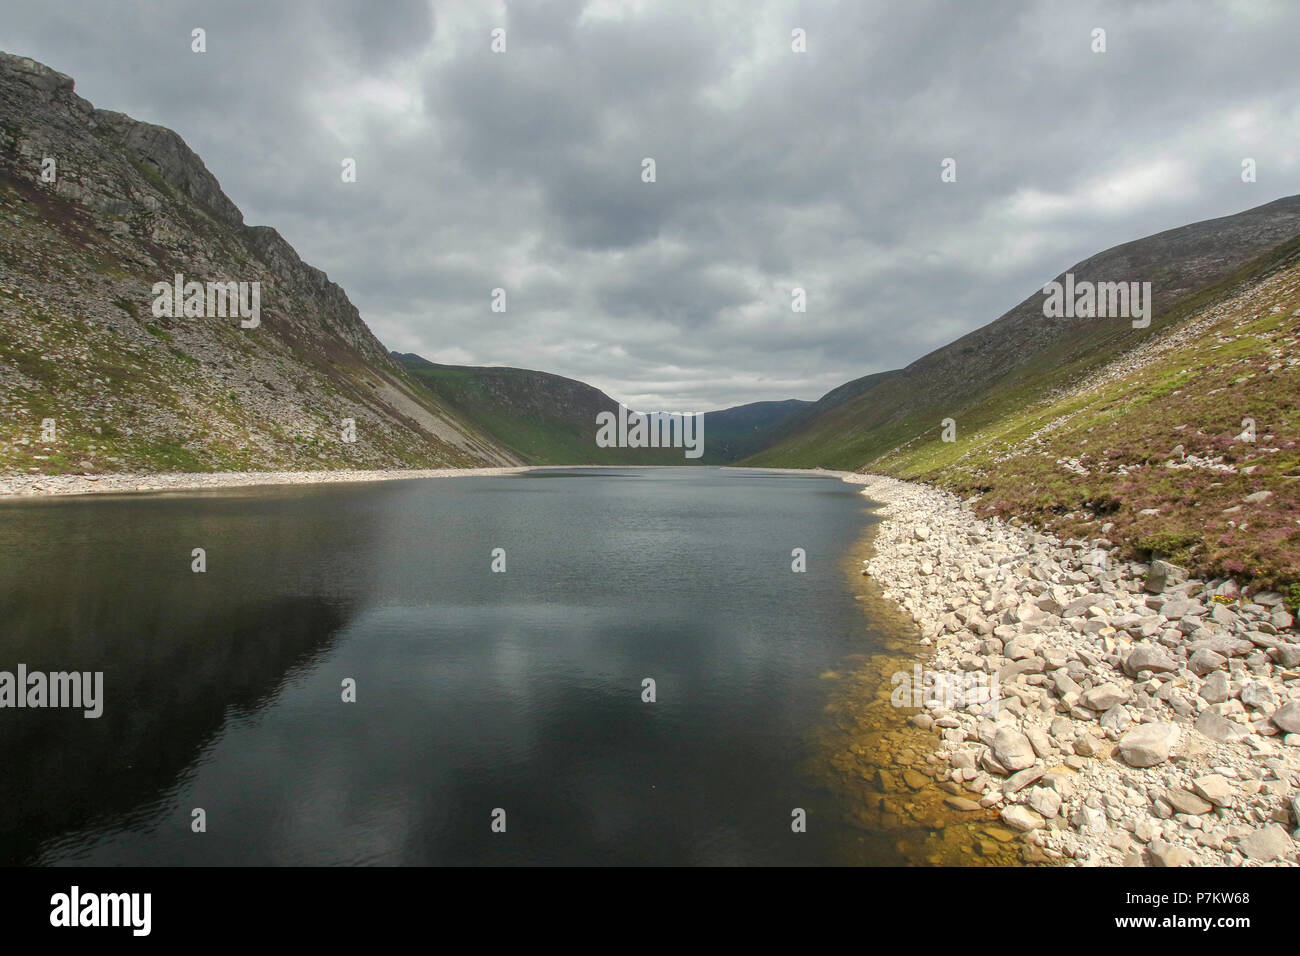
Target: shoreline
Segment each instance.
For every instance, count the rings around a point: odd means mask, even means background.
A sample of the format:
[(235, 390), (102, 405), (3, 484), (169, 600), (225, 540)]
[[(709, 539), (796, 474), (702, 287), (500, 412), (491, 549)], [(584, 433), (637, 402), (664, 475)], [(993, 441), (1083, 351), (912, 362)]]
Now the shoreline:
[[(861, 833), (846, 844), (846, 863), (876, 864), (897, 854), (902, 865), (949, 866), (1006, 866), (1058, 862), (1041, 851), (1023, 855), (1018, 833), (1005, 825), (994, 812), (975, 804), (967, 790), (947, 779), (948, 764), (934, 753), (939, 742), (932, 728), (892, 702), (896, 674), (911, 675), (917, 666), (928, 667), (930, 649), (917, 644), (914, 622), (886, 597), (877, 582), (861, 570), (875, 552), (875, 538), (884, 521), (872, 519), (840, 563), (848, 587), (860, 609), (868, 645), (846, 656), (845, 668), (821, 675), (835, 680), (815, 742), (814, 773), (835, 796), (841, 821)], [(862, 484), (865, 476), (855, 475), (850, 483)], [(877, 506), (863, 509), (875, 513)]]
[(531, 465), (472, 468), (414, 469), (347, 469), (251, 471), (74, 474), (56, 475), (0, 474), (0, 500), (103, 494), (127, 494), (174, 491), (178, 492), (279, 485), (308, 485), (458, 477), (493, 477), (519, 474), (535, 470), (588, 468), (605, 469), (719, 467), (730, 470), (837, 477), (845, 481), (865, 478), (850, 472), (804, 469), (666, 465), (586, 465)]
[(941, 699), (907, 710), (909, 723), (932, 735), (925, 786), (942, 795), (949, 810), (986, 811), (1018, 836), (1024, 862), (1060, 862), (1078, 865), (1298, 865), (1300, 856), (1300, 639), (1279, 595), (1264, 593), (1245, 600), (1234, 582), (1191, 580), (1168, 565), (1121, 562), (1108, 541), (1068, 541), (992, 519), (980, 519), (956, 496), (922, 485), (884, 477), (855, 474), (846, 480), (879, 505), (863, 572), (912, 624), (910, 657), (933, 673), (984, 677), (997, 689), (997, 709), (981, 716), (981, 704)]
[(463, 469), (417, 469), (278, 471), (141, 473), (106, 473), (98, 475), (0, 475), (0, 501), (21, 499), (104, 494), (127, 494), (174, 491), (180, 492), (279, 485), (308, 485), (373, 482), (429, 478), (505, 476), (535, 470), (535, 466), (509, 466)]

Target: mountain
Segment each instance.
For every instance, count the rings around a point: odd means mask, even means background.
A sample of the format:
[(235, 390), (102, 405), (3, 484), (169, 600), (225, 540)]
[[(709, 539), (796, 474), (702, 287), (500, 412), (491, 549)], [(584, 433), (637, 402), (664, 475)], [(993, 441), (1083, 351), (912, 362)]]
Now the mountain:
[(803, 400), (789, 399), (782, 401), (770, 401), (756, 402), (705, 413), (706, 457), (712, 455), (717, 463), (730, 464), (741, 460), (769, 446), (781, 433), (786, 424), (801, 415), (814, 404)]
[[(1037, 293), (995, 321), (801, 422), (798, 430), (745, 463), (772, 465), (826, 465), (925, 481), (961, 494), (979, 513), (1032, 524), (1078, 540), (1106, 538), (1134, 557), (1165, 556), (1209, 579), (1233, 578), (1292, 591), (1290, 605), (1300, 600), (1300, 284), (1300, 197), (1290, 197), (1229, 217), (1184, 227), (1110, 249), (1068, 269), (1079, 280), (1152, 281), (1156, 305), (1149, 329), (1118, 319), (1046, 319)], [(943, 418), (952, 418), (955, 434), (944, 440)]]
[(550, 373), (515, 368), (440, 365), (416, 355), (393, 353), (393, 357), (440, 402), (528, 464), (658, 464), (662, 465), (723, 464), (735, 461), (764, 447), (773, 427), (810, 404), (799, 400), (759, 402), (704, 414), (703, 456), (688, 460), (681, 449), (599, 448), (596, 443), (598, 413), (617, 412), (619, 402), (590, 385)]
[(987, 425), (1112, 360), (1181, 321), (1207, 300), (1222, 293), (1220, 286), (1257, 257), (1300, 234), (1300, 197), (1289, 197), (1233, 216), (1197, 223), (1117, 246), (1072, 266), (1055, 279), (1072, 273), (1076, 282), (1151, 281), (1155, 311), (1149, 328), (1138, 329), (1125, 319), (1046, 319), (1041, 289), (991, 323), (858, 390), (852, 398), (822, 410), (787, 437), (745, 463), (859, 469), (896, 446), (923, 439), (938, 440), (943, 419), (952, 417), (965, 432)]
[(814, 402), (804, 404), (790, 415), (770, 423), (754, 438), (752, 455), (742, 455), (734, 460), (739, 461), (748, 457), (753, 461), (762, 460), (762, 453), (777, 446), (782, 447), (781, 455), (789, 456), (788, 443), (793, 441), (797, 448), (799, 436), (810, 430), (815, 431), (815, 424), (825, 418), (830, 412), (899, 373), (895, 370), (870, 374), (850, 381), (833, 389)]
[[(29, 59), (0, 52), (0, 473), (125, 471), (422, 467), (515, 464), (520, 459), (443, 406), (407, 374), (369, 330), (341, 288), (300, 258), (274, 228), (247, 225), (216, 179), (175, 132), (94, 107), (75, 93), (73, 79)], [(211, 317), (162, 314), (159, 289), (172, 287), (177, 275), (205, 285), (193, 306)], [(245, 315), (233, 315), (214, 291), (244, 293)]]

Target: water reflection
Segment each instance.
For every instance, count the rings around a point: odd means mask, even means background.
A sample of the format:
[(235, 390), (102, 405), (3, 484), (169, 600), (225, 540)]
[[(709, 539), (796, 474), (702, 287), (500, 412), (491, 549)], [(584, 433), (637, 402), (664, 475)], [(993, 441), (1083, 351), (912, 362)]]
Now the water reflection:
[[(819, 676), (873, 645), (845, 585), (840, 561), (866, 520), (856, 490), (832, 479), (695, 470), (648, 469), (310, 488), (243, 489), (223, 494), (41, 502), (0, 506), (0, 665), (106, 671), (106, 712), (98, 722), (68, 713), (0, 712), (0, 859), (93, 864), (843, 863), (844, 829), (828, 788), (804, 770), (829, 692)], [(801, 836), (789, 829), (792, 807), (808, 808), (813, 825)], [(189, 825), (193, 807), (207, 811), (209, 832), (195, 835)], [(490, 812), (507, 810), (507, 833), (490, 832)], [(356, 680), (357, 703), (340, 702), (342, 679)], [(808, 553), (807, 573), (790, 570), (794, 546)], [(194, 547), (207, 551), (207, 573), (189, 569)], [(490, 554), (506, 550), (508, 572), (490, 573)], [(658, 701), (640, 700), (645, 676), (657, 680)]]

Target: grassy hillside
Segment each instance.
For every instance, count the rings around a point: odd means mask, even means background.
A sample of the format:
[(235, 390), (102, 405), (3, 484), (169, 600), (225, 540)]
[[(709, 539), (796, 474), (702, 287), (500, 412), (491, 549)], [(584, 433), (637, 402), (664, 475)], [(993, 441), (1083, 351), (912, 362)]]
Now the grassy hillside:
[(806, 401), (791, 399), (783, 401), (768, 401), (748, 404), (705, 413), (706, 463), (728, 464), (736, 462), (767, 447), (777, 439), (788, 422), (794, 420), (814, 404)]
[[(749, 463), (840, 467), (925, 481), (969, 498), (978, 512), (1048, 529), (1067, 537), (1109, 539), (1134, 558), (1162, 555), (1208, 578), (1223, 577), (1288, 591), (1293, 608), (1300, 597), (1300, 268), (1300, 237), (1292, 237), (1199, 288), (1187, 291), (1162, 311), (1139, 337), (1098, 319), (1072, 321), (1101, 328), (1054, 342), (959, 404), (898, 394), (916, 376), (904, 374), (870, 388)], [(943, 441), (942, 417), (956, 422), (956, 441)], [(1202, 277), (1224, 271), (1203, 258), (1195, 263)], [(941, 350), (961, 355), (979, 332)], [(1168, 274), (1190, 271), (1187, 263), (1156, 264)], [(928, 356), (918, 364), (932, 369), (943, 364)]]
[(1189, 225), (1109, 249), (1067, 269), (1082, 281), (1151, 281), (1156, 311), (1149, 328), (1135, 330), (1126, 319), (1047, 319), (1043, 315), (1041, 292), (1036, 292), (997, 320), (928, 355), (899, 372), (882, 375), (852, 397), (819, 412), (782, 441), (747, 460), (745, 464), (858, 469), (893, 448), (939, 428), (943, 418), (955, 418), (967, 431), (992, 425), (1159, 335), (1223, 292), (1223, 286), (1253, 261), (1300, 234), (1300, 197), (1290, 197), (1226, 218)]
[[(1287, 244), (1200, 299), (1209, 300), (1177, 325), (1104, 369), (1049, 398), (986, 420), (974, 416), (959, 422), (957, 442), (944, 443), (935, 428), (871, 460), (864, 469), (930, 482), (974, 498), (979, 511), (1029, 522), (1071, 537), (1106, 537), (1137, 556), (1159, 553), (1210, 578), (1221, 576), (1286, 589), (1300, 581), (1300, 299), (1300, 239)], [(1254, 441), (1247, 440), (1247, 418), (1254, 421)]]
[(739, 456), (736, 460), (749, 459), (744, 464), (766, 464), (783, 465), (788, 462), (799, 462), (790, 467), (817, 467), (818, 463), (807, 464), (807, 458), (802, 452), (805, 436), (822, 434), (822, 422), (831, 421), (833, 411), (900, 373), (896, 370), (867, 375), (840, 385), (812, 403), (806, 403), (791, 415), (767, 426), (755, 440), (751, 454)]
[(442, 404), (530, 464), (653, 464), (662, 465), (723, 464), (733, 462), (763, 447), (773, 424), (788, 418), (809, 404), (798, 400), (755, 403), (705, 414), (702, 458), (686, 459), (681, 449), (598, 448), (596, 417), (602, 411), (617, 411), (619, 403), (591, 385), (549, 373), (515, 368), (454, 366), (431, 363), (417, 355), (394, 353), (394, 358)]

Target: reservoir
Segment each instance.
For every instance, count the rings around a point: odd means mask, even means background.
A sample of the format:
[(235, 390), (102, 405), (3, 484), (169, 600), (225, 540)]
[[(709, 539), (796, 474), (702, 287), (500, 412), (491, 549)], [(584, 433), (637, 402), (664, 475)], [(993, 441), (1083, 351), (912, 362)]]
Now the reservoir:
[[(896, 863), (889, 845), (848, 824), (837, 794), (808, 769), (838, 673), (874, 650), (878, 639), (853, 594), (845, 558), (873, 519), (856, 487), (826, 476), (684, 467), (538, 470), (517, 475), (0, 502), (0, 670), (103, 672), (102, 715), (91, 720), (75, 709), (0, 709), (0, 863), (97, 865), (786, 864)], [(791, 826), (797, 809), (807, 817), (806, 833)]]

